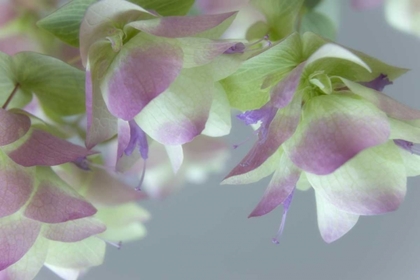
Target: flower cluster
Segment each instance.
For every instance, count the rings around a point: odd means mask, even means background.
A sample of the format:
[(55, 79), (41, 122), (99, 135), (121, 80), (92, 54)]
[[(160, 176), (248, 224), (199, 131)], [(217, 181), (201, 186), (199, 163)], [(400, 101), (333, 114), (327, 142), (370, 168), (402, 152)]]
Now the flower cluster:
[[(141, 239), (146, 233), (143, 223), (151, 217), (137, 202), (146, 199), (161, 199), (180, 189), (185, 182), (203, 183), (209, 173), (222, 171), (229, 156), (229, 149), (220, 137), (230, 134), (232, 109), (241, 110), (238, 118), (255, 129), (257, 141), (246, 156), (223, 180), (223, 184), (248, 184), (272, 175), (269, 185), (250, 217), (263, 216), (282, 204), (284, 212), (279, 231), (273, 242), (278, 243), (296, 190), (314, 189), (319, 230), (325, 242), (333, 242), (348, 232), (362, 215), (376, 215), (396, 210), (406, 195), (407, 177), (420, 175), (420, 159), (416, 143), (420, 143), (420, 112), (403, 105), (381, 92), (407, 70), (389, 65), (364, 54), (333, 43), (337, 29), (317, 1), (257, 0), (232, 2), (199, 0), (194, 7), (192, 0), (72, 0), (54, 12), (60, 1), (6, 1), (0, 2), (0, 189), (0, 279), (33, 279), (44, 265), (64, 279), (76, 279), (90, 268), (103, 263), (106, 242), (120, 249), (121, 243)], [(358, 10), (379, 5), (381, 1), (352, 1)], [(416, 19), (407, 19), (406, 25), (414, 25)]]

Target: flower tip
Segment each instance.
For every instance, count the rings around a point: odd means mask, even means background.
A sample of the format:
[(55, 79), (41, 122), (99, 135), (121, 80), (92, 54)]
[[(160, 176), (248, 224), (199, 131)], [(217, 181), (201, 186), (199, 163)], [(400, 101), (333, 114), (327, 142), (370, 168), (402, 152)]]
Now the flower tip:
[(280, 242), (279, 241), (277, 238), (272, 238), (272, 243), (276, 245), (279, 245)]

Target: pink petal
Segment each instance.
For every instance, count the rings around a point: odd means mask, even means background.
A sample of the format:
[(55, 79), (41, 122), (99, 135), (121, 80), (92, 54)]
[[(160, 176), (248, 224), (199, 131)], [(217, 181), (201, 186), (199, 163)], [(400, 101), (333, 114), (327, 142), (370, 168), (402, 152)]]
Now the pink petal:
[(281, 109), (288, 105), (292, 100), (294, 96), (296, 90), (299, 84), (302, 72), (305, 66), (305, 63), (301, 63), (301, 64), (291, 71), (286, 78), (282, 79), (279, 83), (272, 88), (271, 92), (271, 96), (270, 103), (274, 105), (277, 108)]
[(261, 200), (256, 207), (248, 217), (253, 217), (265, 215), (273, 210), (279, 205), (283, 203), (289, 196), (295, 188), (300, 176), (300, 172), (289, 159), (286, 154), (283, 153), (278, 164), (278, 168), (274, 174)]
[(167, 91), (156, 98), (135, 118), (140, 127), (152, 138), (158, 142), (165, 145), (180, 145), (191, 141), (203, 131), (207, 122), (215, 90), (213, 80), (208, 78), (208, 71), (198, 71), (195, 68), (183, 69), (182, 73), (175, 81)]
[(213, 28), (217, 26), (232, 16), (236, 14), (236, 12), (227, 13), (212, 15), (184, 16), (175, 16), (165, 17), (147, 20), (136, 21), (129, 24), (128, 25), (132, 27), (151, 34), (157, 36), (172, 38), (190, 37)]
[(6, 217), (0, 219), (0, 271), (15, 263), (23, 257), (32, 246), (37, 238), (40, 231), (41, 225), (40, 223), (21, 217), (19, 213), (15, 215)]
[(117, 130), (117, 120), (108, 110), (101, 94), (99, 90), (99, 86), (96, 84), (92, 85), (92, 80), (91, 73), (88, 69), (86, 72), (86, 106), (87, 124), (86, 147), (89, 149), (93, 148), (95, 145), (108, 139), (115, 135)]
[(276, 115), (269, 125), (266, 135), (255, 144), (251, 150), (245, 157), (225, 178), (225, 179), (252, 171), (263, 164), (269, 157), (275, 153), (282, 144), (292, 136), (300, 120), (302, 93), (296, 95), (292, 102), (284, 108), (278, 111)]
[(353, 226), (357, 223), (359, 216), (354, 214), (347, 213), (338, 209), (327, 200), (323, 198), (323, 196), (315, 192), (316, 197), (317, 213), (318, 226), (320, 231), (321, 235), (325, 242), (330, 243), (335, 241), (340, 238), (353, 228)]
[(82, 219), (74, 220), (56, 224), (46, 225), (44, 229), (43, 234), (46, 238), (51, 240), (65, 242), (75, 242), (80, 241), (91, 236), (104, 232), (106, 230), (106, 226), (101, 222), (93, 218), (84, 218)]
[(6, 24), (17, 16), (17, 12), (14, 4), (11, 0), (2, 0), (0, 3), (0, 26), (2, 26)]
[(285, 144), (285, 150), (293, 162), (300, 168), (304, 170), (315, 174), (322, 175), (331, 173), (357, 154), (367, 148), (384, 143), (388, 140), (390, 133), (390, 127), (386, 115), (371, 104), (358, 99), (351, 95), (330, 95), (320, 96), (310, 99), (305, 105), (303, 114), (304, 118), (299, 125), (293, 138)]
[(0, 109), (0, 147), (14, 142), (24, 136), (30, 128), (31, 124), (30, 118), (24, 114), (14, 113), (1, 108)]
[(0, 203), (0, 217), (11, 215), (17, 211), (28, 201), (33, 189), (34, 168), (23, 168), (12, 161), (5, 155), (0, 155)]
[(385, 144), (370, 148), (363, 151), (331, 174), (321, 176), (309, 173), (306, 173), (308, 180), (318, 194), (326, 200), (340, 210), (357, 215), (376, 215), (396, 210), (403, 200), (406, 192), (406, 185), (407, 181), (404, 163), (400, 155), (399, 149), (392, 140)]
[(29, 137), (23, 144), (16, 148), (9, 151), (8, 152), (9, 157), (14, 161), (19, 164), (26, 167), (38, 165), (50, 166), (62, 164), (67, 162), (71, 162), (81, 157), (85, 157), (96, 153), (96, 152), (88, 150), (80, 146), (75, 145), (65, 140), (56, 137), (42, 130), (35, 129), (30, 132)]
[(124, 121), (119, 119), (118, 122), (118, 141), (117, 156), (115, 165), (116, 171), (124, 173), (132, 167), (141, 157), (139, 149), (134, 149), (130, 155), (126, 155), (124, 152), (128, 146), (131, 138), (130, 127), (129, 122)]
[[(163, 42), (156, 42), (152, 40), (138, 45), (134, 48), (132, 47), (124, 54), (119, 55), (120, 59), (114, 62), (112, 70), (107, 79), (106, 85), (101, 88), (103, 93), (105, 102), (110, 112), (115, 116), (128, 121), (133, 119), (148, 103), (168, 88), (179, 74), (182, 68), (182, 51), (178, 46)], [(125, 50), (131, 47), (125, 46)]]
[(94, 215), (96, 213), (96, 209), (91, 204), (85, 200), (48, 168), (44, 168), (38, 167), (37, 170), (40, 182), (37, 190), (31, 200), (24, 213), (26, 217), (46, 223), (59, 223), (82, 218)]

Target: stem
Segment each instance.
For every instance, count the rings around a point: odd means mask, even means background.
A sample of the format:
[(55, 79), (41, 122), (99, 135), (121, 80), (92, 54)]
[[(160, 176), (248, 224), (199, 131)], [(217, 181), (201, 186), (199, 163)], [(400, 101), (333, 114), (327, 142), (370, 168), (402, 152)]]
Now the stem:
[(14, 88), (13, 90), (9, 96), (5, 103), (2, 107), (2, 109), (6, 109), (9, 104), (13, 98), (17, 91), (19, 87), (19, 83), (17, 83)]

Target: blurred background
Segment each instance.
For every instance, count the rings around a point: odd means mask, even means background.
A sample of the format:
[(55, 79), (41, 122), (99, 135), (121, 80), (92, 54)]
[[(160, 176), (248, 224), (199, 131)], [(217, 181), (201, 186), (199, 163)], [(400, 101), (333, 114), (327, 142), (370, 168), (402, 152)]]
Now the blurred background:
[[(149, 234), (142, 241), (124, 244), (121, 251), (109, 246), (104, 265), (90, 270), (82, 279), (123, 280), (140, 279), (149, 280), (172, 279), (229, 280), (310, 279), (369, 280), (420, 279), (420, 220), (419, 216), (420, 178), (409, 178), (406, 199), (398, 211), (383, 216), (361, 217), (356, 226), (342, 238), (331, 244), (327, 244), (322, 240), (317, 227), (314, 191), (297, 192), (289, 212), (285, 230), (278, 246), (271, 243), (271, 239), (276, 232), (281, 219), (281, 207), (264, 217), (247, 219), (248, 215), (262, 195), (268, 183), (268, 179), (252, 185), (239, 186), (219, 185), (220, 180), (240, 161), (254, 141), (250, 141), (232, 152), (232, 157), (223, 173), (212, 177), (208, 183), (201, 185), (188, 185), (181, 191), (161, 201), (146, 201), (141, 204), (153, 215), (146, 225)], [(351, 9), (350, 3), (343, 2), (338, 39), (339, 43), (366, 53), (393, 65), (411, 69), (411, 71), (386, 88), (385, 92), (401, 102), (420, 110), (420, 39), (398, 31), (387, 25), (382, 8), (360, 12)], [(249, 128), (235, 120), (234, 128), (228, 141), (231, 147), (252, 134)], [(41, 280), (59, 279), (44, 267), (36, 279)]]

